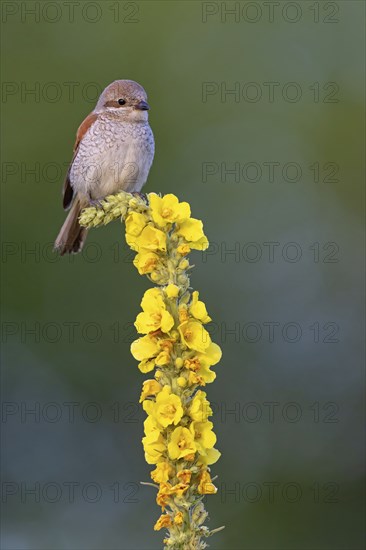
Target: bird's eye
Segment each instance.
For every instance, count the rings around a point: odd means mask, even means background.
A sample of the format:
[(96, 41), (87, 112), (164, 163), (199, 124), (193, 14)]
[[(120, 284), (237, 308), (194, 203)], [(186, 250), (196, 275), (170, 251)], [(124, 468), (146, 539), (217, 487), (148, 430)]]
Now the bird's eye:
[(118, 102), (119, 105), (123, 105), (127, 102), (123, 99), (119, 99)]

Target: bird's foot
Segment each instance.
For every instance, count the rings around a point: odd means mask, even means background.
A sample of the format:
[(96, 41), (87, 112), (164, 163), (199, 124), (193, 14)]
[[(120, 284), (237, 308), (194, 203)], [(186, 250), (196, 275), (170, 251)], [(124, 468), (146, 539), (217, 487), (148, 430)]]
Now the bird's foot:
[(147, 204), (148, 204), (148, 202), (147, 195), (145, 193), (137, 192), (135, 192), (131, 193), (135, 196), (136, 196), (142, 200)]
[(99, 209), (103, 208), (102, 199), (90, 199), (89, 201), (89, 205), (92, 207), (99, 208)]

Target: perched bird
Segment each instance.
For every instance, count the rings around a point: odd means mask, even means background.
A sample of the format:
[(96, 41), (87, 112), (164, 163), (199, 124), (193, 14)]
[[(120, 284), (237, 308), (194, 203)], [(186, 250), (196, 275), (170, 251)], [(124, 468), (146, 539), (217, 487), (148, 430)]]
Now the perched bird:
[(129, 192), (140, 192), (147, 179), (154, 155), (154, 137), (148, 121), (148, 105), (146, 92), (142, 86), (132, 80), (116, 80), (106, 87), (100, 96), (95, 108), (85, 119), (78, 128), (72, 159), (63, 187), (63, 205), (65, 209), (71, 209), (55, 241), (55, 247), (61, 254), (78, 252), (82, 249), (88, 230), (80, 226), (78, 220), (81, 210), (90, 204), (95, 204), (106, 196), (123, 190)]

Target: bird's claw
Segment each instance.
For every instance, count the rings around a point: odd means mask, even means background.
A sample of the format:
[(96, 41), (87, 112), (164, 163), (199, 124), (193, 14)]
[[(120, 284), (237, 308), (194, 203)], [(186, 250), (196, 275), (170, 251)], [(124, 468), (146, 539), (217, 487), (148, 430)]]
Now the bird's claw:
[(92, 207), (99, 208), (99, 209), (103, 208), (102, 200), (100, 199), (90, 199), (89, 204)]
[(137, 192), (135, 192), (131, 193), (135, 196), (136, 196), (142, 200), (147, 204), (148, 204), (148, 202), (147, 195), (145, 193)]

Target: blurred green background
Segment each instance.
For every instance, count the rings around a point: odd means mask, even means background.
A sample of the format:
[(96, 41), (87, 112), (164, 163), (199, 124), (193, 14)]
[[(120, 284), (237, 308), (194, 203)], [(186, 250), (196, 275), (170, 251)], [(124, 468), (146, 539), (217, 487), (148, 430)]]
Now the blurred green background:
[(52, 251), (52, 243), (64, 219), (60, 191), (78, 124), (92, 110), (98, 93), (114, 79), (131, 78), (145, 86), (151, 107), (150, 122), (156, 138), (156, 155), (145, 190), (175, 194), (191, 203), (193, 215), (203, 220), (211, 245), (207, 253), (193, 253), (192, 287), (199, 290), (214, 321), (211, 335), (224, 351), (216, 382), (206, 388), (215, 410), (214, 422), (222, 457), (213, 470), (220, 493), (207, 499), (211, 528), (226, 524), (226, 529), (209, 541), (214, 550), (355, 549), (364, 548), (363, 469), (363, 282), (364, 72), (364, 3), (359, 1), (319, 2), (219, 2), (165, 1), (107, 2), (2, 2), (2, 190), (3, 498), (2, 549), (13, 550), (160, 549), (163, 535), (151, 529), (159, 514), (152, 488), (138, 486), (150, 476), (141, 445), (143, 415), (138, 404), (142, 378), (128, 348), (135, 334), (132, 324), (148, 282), (134, 271), (119, 223), (90, 232), (83, 256), (58, 258)]

